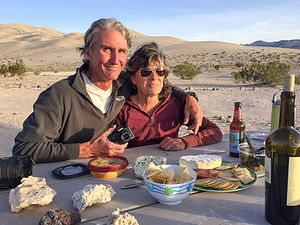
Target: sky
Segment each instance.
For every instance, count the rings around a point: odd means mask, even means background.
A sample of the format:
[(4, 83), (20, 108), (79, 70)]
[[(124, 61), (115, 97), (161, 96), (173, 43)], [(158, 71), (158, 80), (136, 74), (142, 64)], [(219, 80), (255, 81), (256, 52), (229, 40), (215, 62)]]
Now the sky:
[(171, 36), (190, 41), (221, 41), (242, 44), (251, 43), (258, 40), (273, 41), (296, 39), (300, 39), (300, 0), (146, 0), (50, 0), (0, 0), (0, 24), (19, 23), (40, 27), (49, 27), (64, 33), (75, 32), (85, 33), (90, 26), (92, 22), (100, 18), (106, 18), (113, 17), (119, 20), (128, 28), (146, 35), (157, 36)]

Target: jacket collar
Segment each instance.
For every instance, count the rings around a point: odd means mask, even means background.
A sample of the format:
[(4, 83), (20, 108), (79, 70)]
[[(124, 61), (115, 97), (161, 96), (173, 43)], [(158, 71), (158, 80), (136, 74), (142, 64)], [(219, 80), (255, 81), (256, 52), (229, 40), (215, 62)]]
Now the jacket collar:
[[(82, 66), (76, 69), (76, 73), (74, 75), (74, 79), (71, 85), (75, 90), (85, 96), (89, 99), (90, 99), (88, 93), (87, 93), (84, 81), (81, 75), (81, 72), (87, 70), (89, 66), (87, 63), (84, 63)], [(118, 89), (119, 89), (121, 85), (119, 81), (115, 80), (117, 81), (113, 81), (113, 90)]]

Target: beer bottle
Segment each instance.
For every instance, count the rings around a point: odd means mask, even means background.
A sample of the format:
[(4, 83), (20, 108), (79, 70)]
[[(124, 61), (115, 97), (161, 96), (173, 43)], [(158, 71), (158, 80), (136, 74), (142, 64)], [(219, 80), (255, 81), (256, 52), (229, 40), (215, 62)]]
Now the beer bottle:
[(239, 145), (244, 142), (245, 142), (245, 125), (243, 121), (242, 120), (242, 106), (241, 102), (235, 102), (234, 115), (233, 120), (230, 125), (230, 146), (229, 150), (230, 156), (235, 157), (239, 157)]

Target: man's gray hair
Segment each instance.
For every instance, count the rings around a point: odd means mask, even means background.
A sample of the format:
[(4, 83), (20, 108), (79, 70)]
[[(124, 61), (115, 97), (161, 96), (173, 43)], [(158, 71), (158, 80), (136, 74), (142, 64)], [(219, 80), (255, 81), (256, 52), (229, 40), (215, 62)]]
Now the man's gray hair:
[(80, 53), (83, 58), (83, 62), (88, 62), (87, 56), (86, 54), (86, 50), (91, 51), (93, 47), (94, 41), (94, 34), (102, 30), (104, 30), (113, 29), (118, 31), (123, 35), (127, 42), (128, 49), (128, 51), (131, 46), (131, 37), (127, 28), (120, 22), (114, 18), (109, 18), (105, 19), (103, 18), (93, 22), (91, 26), (86, 32), (84, 38), (84, 46), (82, 47), (78, 47), (77, 49)]

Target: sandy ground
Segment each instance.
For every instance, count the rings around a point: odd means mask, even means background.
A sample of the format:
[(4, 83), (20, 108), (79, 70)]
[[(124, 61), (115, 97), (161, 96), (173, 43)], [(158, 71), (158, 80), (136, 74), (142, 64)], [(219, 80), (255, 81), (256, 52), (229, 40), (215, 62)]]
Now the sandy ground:
[[(205, 116), (218, 124), (224, 134), (229, 133), (229, 122), (226, 121), (228, 116), (233, 116), (234, 102), (238, 101), (242, 102), (243, 117), (247, 131), (270, 130), (270, 121), (272, 105), (272, 96), (276, 93), (281, 91), (281, 87), (267, 87), (263, 86), (238, 84), (234, 82), (229, 70), (222, 70), (218, 71), (205, 71), (190, 81), (180, 79), (170, 74), (169, 81), (185, 90), (191, 90), (196, 92), (199, 98), (199, 104)], [(21, 78), (14, 77), (4, 78), (0, 78), (0, 94), (1, 98), (0, 105), (0, 157), (6, 156), (10, 156), (16, 134), (22, 129), (22, 123), (32, 111), (32, 106), (41, 91), (45, 89), (53, 83), (73, 73), (74, 72), (66, 72), (62, 73), (46, 73), (39, 75), (26, 75)], [(299, 126), (300, 115), (299, 110), (296, 114), (296, 119), (295, 124)], [(296, 89), (296, 96), (300, 96), (300, 88), (297, 84)], [(300, 105), (300, 99), (296, 97), (296, 105)]]

